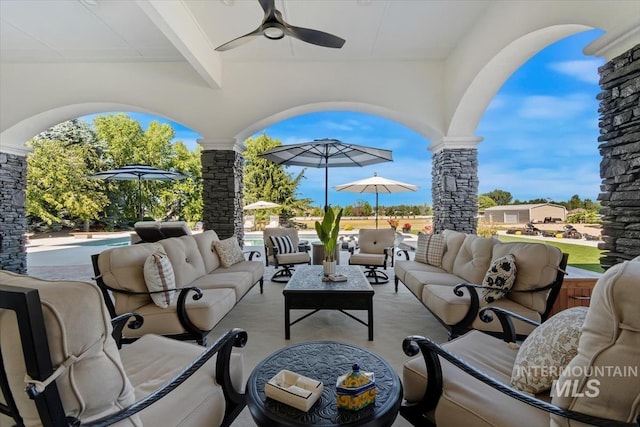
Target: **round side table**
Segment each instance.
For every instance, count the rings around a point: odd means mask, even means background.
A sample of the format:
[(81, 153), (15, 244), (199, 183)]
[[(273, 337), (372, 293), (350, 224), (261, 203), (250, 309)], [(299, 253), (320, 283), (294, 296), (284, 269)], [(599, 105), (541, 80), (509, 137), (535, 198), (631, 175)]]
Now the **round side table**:
[[(314, 341), (293, 345), (277, 351), (258, 364), (249, 377), (247, 384), (247, 403), (251, 414), (258, 426), (377, 426), (391, 426), (396, 418), (402, 400), (403, 392), (400, 379), (390, 364), (378, 355), (358, 346), (330, 341)], [(308, 412), (304, 412), (265, 396), (264, 384), (283, 368), (323, 382), (324, 388), (322, 395)], [(336, 380), (339, 376), (350, 371), (354, 363), (358, 363), (362, 371), (374, 372), (377, 390), (375, 403), (358, 411), (337, 409), (335, 391)]]

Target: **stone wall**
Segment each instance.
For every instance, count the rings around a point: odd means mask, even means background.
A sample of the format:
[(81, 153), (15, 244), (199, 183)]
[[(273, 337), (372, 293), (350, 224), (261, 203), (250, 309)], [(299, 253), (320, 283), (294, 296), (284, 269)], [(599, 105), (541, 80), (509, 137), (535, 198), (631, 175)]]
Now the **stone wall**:
[(241, 246), (243, 245), (244, 233), (242, 219), (243, 169), (243, 157), (238, 153), (232, 150), (208, 150), (203, 152), (201, 157), (203, 185), (203, 221), (204, 229), (213, 229), (221, 239), (237, 235)]
[(445, 228), (467, 233), (475, 233), (477, 224), (476, 218), (478, 207), (477, 199), (478, 195), (478, 174), (477, 149), (443, 149), (433, 155), (432, 172), (432, 192), (434, 212), (434, 232), (442, 232)]
[(602, 91), (598, 96), (600, 103), (600, 126), (599, 148), (602, 159), (600, 167), (600, 173), (602, 180), (601, 193), (598, 197), (603, 206), (603, 233), (604, 242), (598, 247), (605, 250), (600, 264), (605, 268), (640, 255), (640, 44), (636, 46), (621, 56), (615, 58), (600, 68), (600, 86)]
[(26, 250), (25, 246), (27, 229), (25, 192), (26, 186), (26, 158), (24, 157), (0, 152), (0, 268), (22, 274), (27, 273)]

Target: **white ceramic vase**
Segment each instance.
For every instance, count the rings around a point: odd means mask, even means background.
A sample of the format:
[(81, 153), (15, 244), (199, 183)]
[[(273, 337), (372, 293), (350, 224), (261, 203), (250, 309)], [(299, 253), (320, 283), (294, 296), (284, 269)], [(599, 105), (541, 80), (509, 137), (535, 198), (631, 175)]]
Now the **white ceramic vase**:
[(336, 273), (336, 261), (323, 261), (323, 271), (325, 276)]

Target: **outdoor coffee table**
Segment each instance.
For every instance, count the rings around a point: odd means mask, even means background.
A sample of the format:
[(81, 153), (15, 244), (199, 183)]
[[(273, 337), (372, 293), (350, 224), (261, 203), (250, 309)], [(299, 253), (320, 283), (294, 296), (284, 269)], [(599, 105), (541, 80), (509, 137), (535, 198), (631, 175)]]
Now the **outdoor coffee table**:
[[(399, 377), (391, 365), (379, 355), (360, 347), (354, 345), (330, 341), (314, 341), (297, 344), (277, 351), (258, 364), (249, 377), (246, 389), (247, 405), (253, 418), (258, 426), (301, 426), (305, 425), (324, 426), (373, 426), (380, 427), (392, 425), (397, 416), (403, 394), (403, 388)], [(324, 388), (321, 396), (307, 413), (265, 396), (264, 385), (283, 368), (324, 383)], [(339, 376), (351, 371), (353, 363), (358, 363), (361, 370), (374, 373), (376, 385), (376, 402), (358, 411), (353, 411), (338, 409), (336, 403), (336, 381)]]
[[(285, 339), (290, 339), (290, 327), (300, 321), (322, 309), (337, 310), (368, 327), (368, 339), (373, 342), (373, 299), (374, 291), (359, 266), (336, 266), (338, 274), (346, 275), (349, 280), (341, 282), (323, 282), (323, 266), (304, 265), (296, 267), (295, 272), (282, 292), (285, 300)], [(367, 310), (369, 321), (365, 322), (344, 310)], [(291, 322), (290, 313), (294, 309), (311, 309), (312, 311)]]

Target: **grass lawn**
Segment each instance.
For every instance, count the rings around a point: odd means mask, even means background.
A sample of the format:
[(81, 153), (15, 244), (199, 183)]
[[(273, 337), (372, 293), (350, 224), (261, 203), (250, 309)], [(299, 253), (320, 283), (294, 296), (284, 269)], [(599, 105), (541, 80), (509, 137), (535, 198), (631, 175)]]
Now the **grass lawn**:
[[(600, 261), (600, 257), (603, 251), (595, 247), (550, 241), (544, 241), (546, 244), (557, 247), (563, 252), (569, 254), (568, 265), (586, 270), (603, 273), (605, 271), (601, 268)], [(499, 240), (503, 242), (532, 242), (531, 239), (500, 235)]]

